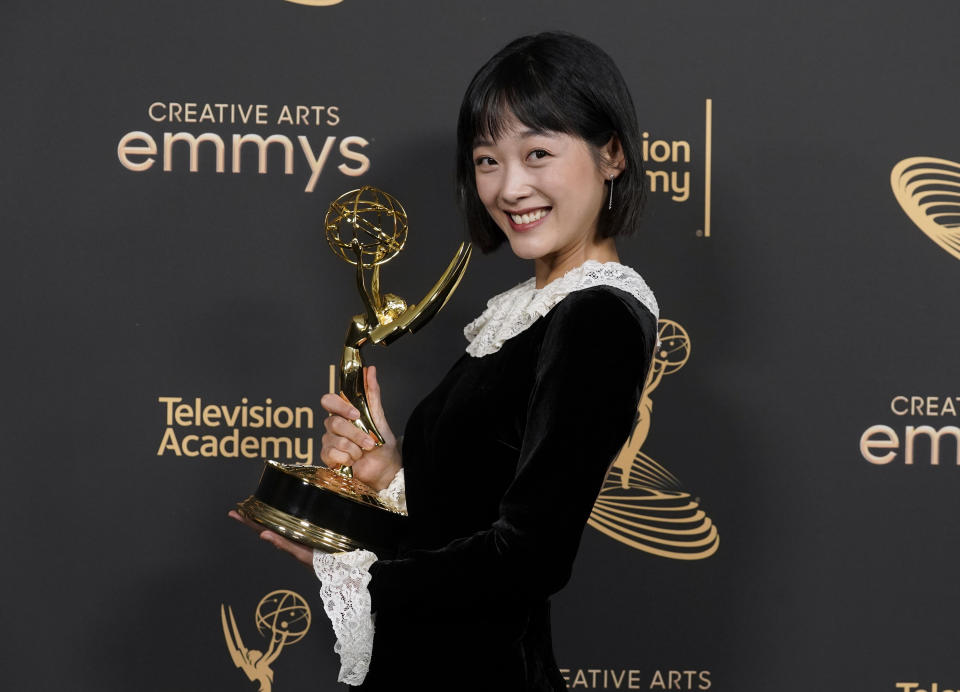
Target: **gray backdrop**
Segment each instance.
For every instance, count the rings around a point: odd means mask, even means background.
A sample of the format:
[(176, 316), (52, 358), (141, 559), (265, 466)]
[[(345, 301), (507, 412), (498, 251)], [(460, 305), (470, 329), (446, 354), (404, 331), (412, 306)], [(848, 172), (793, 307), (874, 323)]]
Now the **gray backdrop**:
[[(47, 3), (13, 1), (0, 11), (3, 272), (5, 482), (3, 643), (9, 689), (256, 690), (230, 659), (219, 611), (229, 605), (247, 648), (264, 650), (272, 635), (252, 619), (263, 596), (277, 589), (294, 591), (309, 603), (314, 620), (303, 641), (287, 645), (272, 666), (277, 691), (338, 689), (332, 635), (311, 575), (227, 519), (226, 511), (256, 486), (260, 458), (188, 457), (159, 449), (168, 428), (162, 396), (219, 405), (307, 406), (318, 412), (312, 429), (243, 429), (240, 436), (289, 435), (319, 445), (319, 405), (350, 314), (360, 309), (349, 268), (329, 254), (319, 226), (330, 199), (360, 184), (375, 184), (403, 201), (412, 224), (407, 252), (385, 269), (385, 288), (416, 301), (465, 236), (453, 196), (454, 129), (459, 101), (472, 74), (487, 57), (517, 35), (548, 29), (572, 30), (604, 46), (622, 68), (650, 141), (687, 142), (690, 161), (647, 161), (689, 187), (652, 193), (640, 233), (620, 245), (621, 259), (639, 270), (657, 293), (663, 314), (689, 334), (689, 361), (656, 389), (652, 430), (643, 450), (675, 474), (719, 529), (719, 550), (702, 560), (657, 557), (587, 528), (571, 584), (554, 599), (556, 653), (573, 689), (910, 690), (960, 686), (956, 629), (957, 518), (956, 378), (958, 257), (929, 238), (899, 204), (889, 179), (894, 165), (911, 157), (934, 157), (947, 212), (959, 168), (956, 2), (801, 3), (715, 2), (391, 2), (356, 0), (315, 8), (281, 0)], [(387, 410), (395, 430), (463, 350), (462, 327), (482, 310), (487, 299), (533, 273), (506, 250), (474, 259), (456, 295), (428, 330), (367, 355), (380, 371)], [(263, 104), (266, 123), (172, 122), (150, 119), (150, 104)], [(189, 170), (188, 145), (176, 142), (164, 171), (163, 133), (217, 134), (225, 143), (225, 171), (217, 172), (213, 144), (200, 144), (197, 173)], [(282, 144), (269, 148), (266, 173), (259, 173), (255, 144), (241, 149), (241, 172), (233, 173), (232, 137), (284, 135), (292, 144), (292, 173), (285, 174)], [(157, 154), (125, 154), (138, 171), (124, 165), (117, 145), (139, 131), (157, 142)], [(324, 106), (320, 124), (278, 122), (284, 106)], [(314, 186), (299, 136), (317, 152), (335, 138)], [(177, 436), (227, 433), (225, 426), (172, 426)], [(948, 215), (929, 220), (944, 234), (955, 233), (960, 218)], [(930, 438), (914, 428), (942, 432), (936, 466)], [(904, 463), (912, 429), (913, 464)]]

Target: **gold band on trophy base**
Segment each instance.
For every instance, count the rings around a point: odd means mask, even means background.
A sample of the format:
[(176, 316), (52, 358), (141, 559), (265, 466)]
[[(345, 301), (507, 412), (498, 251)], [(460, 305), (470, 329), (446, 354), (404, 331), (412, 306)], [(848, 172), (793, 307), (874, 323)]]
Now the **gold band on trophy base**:
[[(372, 437), (379, 447), (385, 440), (373, 421), (366, 393), (361, 348), (368, 343), (388, 345), (404, 334), (418, 331), (445, 305), (463, 277), (473, 248), (464, 241), (443, 273), (419, 303), (408, 305), (402, 297), (380, 291), (380, 267), (404, 249), (408, 233), (407, 214), (395, 198), (376, 188), (366, 186), (343, 194), (330, 204), (324, 220), (324, 232), (331, 252), (356, 268), (356, 285), (365, 309), (352, 317), (345, 336), (339, 371), (340, 395), (361, 413), (354, 424)], [(385, 506), (375, 491), (353, 477), (351, 467), (336, 469), (285, 464), (267, 461), (256, 494), (238, 504), (238, 511), (244, 516), (297, 542), (330, 552), (367, 548), (381, 557), (391, 554), (405, 527), (406, 515)], [(369, 289), (364, 271), (372, 270)]]
[(238, 513), (296, 542), (331, 553), (367, 548), (340, 534), (317, 526), (307, 521), (277, 509), (258, 500), (253, 495), (238, 504)]
[(337, 552), (358, 549), (369, 549), (381, 556), (389, 555), (406, 526), (406, 514), (387, 506), (373, 489), (357, 479), (345, 476), (330, 468), (278, 463), (270, 459), (265, 465), (255, 494), (238, 504), (238, 511), (241, 515), (302, 544), (329, 552)]

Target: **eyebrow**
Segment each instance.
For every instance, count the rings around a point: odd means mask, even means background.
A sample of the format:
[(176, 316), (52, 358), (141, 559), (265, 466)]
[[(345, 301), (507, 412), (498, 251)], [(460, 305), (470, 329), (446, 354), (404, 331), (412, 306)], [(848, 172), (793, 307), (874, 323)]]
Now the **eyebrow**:
[[(551, 136), (551, 131), (541, 128), (529, 128), (529, 127), (519, 132), (519, 137), (524, 138), (534, 136)], [(485, 146), (493, 146), (495, 142), (486, 137), (477, 137), (473, 143), (473, 148)]]

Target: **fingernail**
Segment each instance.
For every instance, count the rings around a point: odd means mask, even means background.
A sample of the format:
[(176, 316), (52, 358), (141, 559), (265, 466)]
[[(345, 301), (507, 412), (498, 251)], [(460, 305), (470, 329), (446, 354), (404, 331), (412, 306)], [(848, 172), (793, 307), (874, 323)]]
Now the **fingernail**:
[(363, 440), (362, 446), (366, 449), (370, 450), (374, 448), (375, 444), (372, 438), (368, 437)]
[(360, 414), (358, 410), (354, 408), (350, 410), (350, 416), (353, 418), (358, 418)]

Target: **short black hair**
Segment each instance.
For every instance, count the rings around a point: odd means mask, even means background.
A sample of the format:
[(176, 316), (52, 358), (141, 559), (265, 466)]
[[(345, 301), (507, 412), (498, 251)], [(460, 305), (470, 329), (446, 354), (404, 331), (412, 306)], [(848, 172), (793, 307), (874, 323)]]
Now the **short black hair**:
[(472, 151), (478, 139), (495, 139), (502, 134), (512, 115), (531, 129), (553, 131), (580, 137), (596, 149), (607, 143), (614, 134), (618, 137), (625, 157), (625, 170), (616, 178), (612, 210), (602, 209), (598, 223), (598, 236), (602, 238), (630, 234), (636, 230), (645, 200), (643, 163), (635, 108), (628, 88), (620, 72), (608, 54), (586, 39), (566, 32), (547, 32), (514, 40), (492, 57), (474, 76), (465, 93), (459, 113), (457, 136), (457, 195), (473, 241), (484, 253), (491, 252), (507, 239), (487, 212), (477, 193)]

